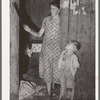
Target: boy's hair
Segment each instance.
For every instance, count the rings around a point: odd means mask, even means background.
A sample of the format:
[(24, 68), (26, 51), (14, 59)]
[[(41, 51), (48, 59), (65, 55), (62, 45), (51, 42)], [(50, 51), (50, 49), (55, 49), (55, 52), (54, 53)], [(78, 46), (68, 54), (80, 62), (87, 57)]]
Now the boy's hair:
[(79, 41), (73, 40), (70, 42), (72, 43), (76, 46), (77, 50), (80, 50), (81, 46), (81, 43), (77, 42)]
[(53, 5), (57, 7), (58, 8), (60, 8), (60, 0), (54, 0), (49, 4), (52, 5)]

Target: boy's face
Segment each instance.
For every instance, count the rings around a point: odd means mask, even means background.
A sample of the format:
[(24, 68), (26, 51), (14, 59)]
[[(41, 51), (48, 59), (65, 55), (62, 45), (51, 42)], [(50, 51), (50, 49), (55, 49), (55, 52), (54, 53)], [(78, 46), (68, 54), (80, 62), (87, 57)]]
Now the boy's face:
[(71, 52), (73, 52), (77, 51), (77, 50), (76, 46), (72, 43), (68, 43), (70, 44), (66, 44), (68, 45), (64, 48), (67, 50)]

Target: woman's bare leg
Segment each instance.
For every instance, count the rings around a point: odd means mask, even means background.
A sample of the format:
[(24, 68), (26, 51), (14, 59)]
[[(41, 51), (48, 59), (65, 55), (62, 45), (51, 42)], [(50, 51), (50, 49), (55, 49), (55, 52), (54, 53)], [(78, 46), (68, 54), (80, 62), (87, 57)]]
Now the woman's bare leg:
[(47, 82), (47, 87), (48, 95), (51, 96), (51, 83)]
[(73, 100), (74, 96), (74, 88), (71, 93), (71, 100)]

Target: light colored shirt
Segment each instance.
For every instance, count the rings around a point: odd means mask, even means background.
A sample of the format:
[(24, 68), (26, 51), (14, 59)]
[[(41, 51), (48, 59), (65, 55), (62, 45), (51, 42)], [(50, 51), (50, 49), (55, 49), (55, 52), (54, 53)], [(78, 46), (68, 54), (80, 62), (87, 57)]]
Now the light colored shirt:
[(60, 63), (61, 65), (60, 66), (62, 67), (59, 67), (67, 71), (68, 70), (70, 69), (71, 73), (73, 76), (74, 78), (77, 70), (77, 68), (81, 67), (80, 66), (77, 55), (76, 56), (73, 52), (73, 54), (67, 54), (62, 56), (62, 59)]

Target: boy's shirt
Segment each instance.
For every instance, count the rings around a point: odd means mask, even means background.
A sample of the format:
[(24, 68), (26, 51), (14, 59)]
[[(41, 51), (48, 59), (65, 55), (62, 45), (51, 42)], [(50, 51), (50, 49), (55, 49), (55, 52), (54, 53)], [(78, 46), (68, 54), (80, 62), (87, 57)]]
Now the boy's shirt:
[(80, 67), (79, 60), (78, 62), (78, 57), (73, 53), (74, 54), (69, 54), (63, 55), (62, 60), (61, 68), (67, 71), (68, 70), (70, 69), (72, 76), (75, 77), (75, 75), (78, 67), (79, 68)]
[(77, 68), (81, 67), (80, 66), (79, 61), (78, 62), (78, 58), (74, 53), (71, 58), (70, 69), (70, 70), (74, 78), (77, 70)]

